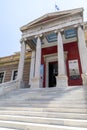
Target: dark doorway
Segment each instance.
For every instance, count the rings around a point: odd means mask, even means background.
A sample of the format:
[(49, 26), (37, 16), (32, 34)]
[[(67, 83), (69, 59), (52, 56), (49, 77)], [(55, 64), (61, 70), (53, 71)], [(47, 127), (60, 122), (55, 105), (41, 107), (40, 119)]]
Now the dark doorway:
[(56, 85), (56, 77), (58, 74), (58, 65), (57, 61), (55, 62), (50, 62), (49, 65), (49, 87), (55, 87)]

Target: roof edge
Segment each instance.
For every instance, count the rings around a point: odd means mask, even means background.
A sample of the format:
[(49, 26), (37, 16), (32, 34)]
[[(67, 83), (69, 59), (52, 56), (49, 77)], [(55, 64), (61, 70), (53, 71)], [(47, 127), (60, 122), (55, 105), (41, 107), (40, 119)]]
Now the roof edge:
[(83, 8), (77, 8), (75, 9), (65, 10), (57, 12), (48, 13), (36, 19), (21, 27), (20, 26), (20, 31), (26, 30), (28, 27), (32, 25), (45, 18), (52, 16), (65, 14), (70, 13), (73, 11), (73, 13), (76, 12), (76, 13), (85, 11), (84, 10)]

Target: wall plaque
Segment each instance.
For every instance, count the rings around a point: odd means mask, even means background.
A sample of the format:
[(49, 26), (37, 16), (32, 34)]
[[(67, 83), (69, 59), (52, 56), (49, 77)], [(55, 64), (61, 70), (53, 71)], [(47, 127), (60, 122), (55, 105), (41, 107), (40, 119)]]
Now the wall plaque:
[(71, 80), (75, 80), (80, 78), (79, 66), (78, 65), (78, 60), (70, 60), (68, 61), (69, 67), (69, 75)]

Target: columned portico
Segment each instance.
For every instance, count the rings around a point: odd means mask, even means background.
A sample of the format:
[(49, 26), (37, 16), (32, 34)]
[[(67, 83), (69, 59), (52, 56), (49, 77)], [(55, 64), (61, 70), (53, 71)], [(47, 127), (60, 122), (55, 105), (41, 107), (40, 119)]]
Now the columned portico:
[(79, 26), (78, 29), (78, 44), (80, 57), (82, 69), (82, 75), (83, 85), (87, 85), (87, 60), (86, 62), (87, 56), (87, 50), (85, 40), (84, 34), (83, 30), (81, 26)]
[(68, 85), (67, 80), (66, 72), (65, 67), (66, 69), (65, 65), (64, 52), (63, 48), (63, 44), (61, 32), (58, 32), (57, 41), (57, 46), (58, 54), (57, 52), (58, 56), (58, 76), (56, 77), (57, 85), (55, 86), (60, 87), (66, 87)]
[(23, 84), (22, 80), (23, 82), (23, 77), (24, 63), (25, 56), (26, 48), (26, 44), (24, 40), (22, 38), (21, 42), (21, 46), (20, 59), (18, 69), (18, 75), (17, 79), (19, 80), (19, 85), (21, 88)]
[[(22, 38), (26, 38), (27, 40), (26, 44), (27, 43), (32, 51), (30, 73), (29, 84), (31, 88), (39, 88), (43, 83), (43, 87), (55, 86), (55, 84), (51, 86), (50, 82), (52, 77), (52, 75), (57, 78), (56, 79), (56, 86), (59, 87), (65, 87), (69, 85), (71, 86), (78, 85), (82, 85), (82, 81), (83, 78), (83, 85), (87, 84), (86, 76), (87, 72), (87, 62), (86, 64), (87, 50), (85, 44), (84, 34), (82, 29), (80, 26), (77, 30), (77, 25), (82, 25), (83, 21), (83, 9), (81, 8), (82, 9), (78, 9), (60, 12), (52, 13), (45, 15), (26, 25), (21, 28), (22, 33)], [(20, 68), (19, 70), (18, 75), (18, 78), (22, 80), (23, 72), (24, 57), (25, 47), (21, 50), (21, 54), (19, 66), (22, 68), (22, 72)], [(67, 52), (67, 60), (65, 61), (64, 51)], [(54, 59), (52, 55), (56, 54), (57, 60)], [(58, 71), (55, 75), (55, 68), (59, 68), (58, 69)], [(42, 39), (42, 33), (44, 37)], [(54, 63), (50, 63), (54, 61), (56, 61)], [(81, 72), (82, 74), (82, 78), (81, 80)], [(77, 31), (78, 33), (78, 38), (77, 35)], [(58, 63), (58, 67), (57, 66), (57, 61)], [(41, 79), (42, 80), (42, 84), (41, 81)], [(49, 56), (50, 58), (47, 57)]]
[(32, 89), (33, 87), (36, 88), (40, 88), (40, 81), (41, 81), (40, 77), (40, 73), (41, 59), (41, 41), (40, 36), (37, 37), (36, 50), (36, 55), (35, 68), (35, 74), (33, 79), (32, 77), (31, 84)]

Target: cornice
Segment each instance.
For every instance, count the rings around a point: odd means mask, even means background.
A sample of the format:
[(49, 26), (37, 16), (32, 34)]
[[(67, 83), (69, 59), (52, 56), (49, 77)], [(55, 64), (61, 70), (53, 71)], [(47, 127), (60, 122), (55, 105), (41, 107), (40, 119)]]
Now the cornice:
[[(7, 65), (8, 64), (9, 65), (14, 64), (18, 64), (19, 62), (20, 57), (20, 53), (15, 54), (10, 56), (0, 58), (0, 66), (3, 65)], [(31, 59), (31, 52), (26, 52), (25, 58), (25, 62), (27, 59)]]
[[(34, 27), (38, 25), (44, 24), (45, 22), (45, 24), (50, 21), (52, 21), (56, 19), (60, 19), (68, 16), (73, 15), (77, 13), (81, 13), (82, 12), (83, 14), (83, 8), (79, 8), (77, 9), (67, 10), (56, 12), (46, 14), (42, 16), (27, 24), (21, 27), (20, 30), (20, 31), (24, 32), (23, 31), (28, 29), (32, 27)], [(48, 18), (48, 20), (46, 20), (44, 19)], [(55, 16), (56, 16), (56, 17), (55, 18)]]

